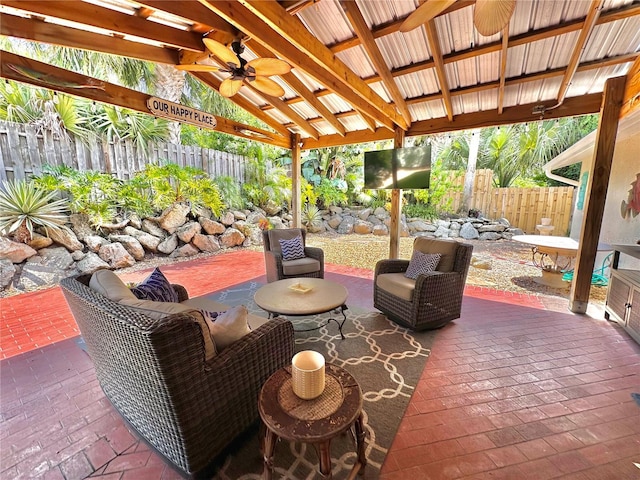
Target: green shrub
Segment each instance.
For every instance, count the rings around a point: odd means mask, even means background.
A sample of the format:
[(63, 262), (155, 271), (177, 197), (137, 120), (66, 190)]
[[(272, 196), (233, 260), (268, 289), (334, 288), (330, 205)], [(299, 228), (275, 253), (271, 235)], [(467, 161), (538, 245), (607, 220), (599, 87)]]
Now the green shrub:
[(322, 217), (320, 209), (316, 206), (312, 204), (306, 204), (303, 209), (301, 213), (301, 221), (307, 228), (320, 226), (322, 223)]
[(0, 230), (13, 235), (14, 239), (19, 242), (26, 243), (33, 238), (34, 226), (42, 226), (48, 234), (48, 229), (62, 229), (67, 218), (68, 203), (66, 199), (56, 199), (57, 193), (53, 191), (47, 191), (36, 186), (35, 182), (17, 181), (3, 182), (3, 187), (0, 191)]

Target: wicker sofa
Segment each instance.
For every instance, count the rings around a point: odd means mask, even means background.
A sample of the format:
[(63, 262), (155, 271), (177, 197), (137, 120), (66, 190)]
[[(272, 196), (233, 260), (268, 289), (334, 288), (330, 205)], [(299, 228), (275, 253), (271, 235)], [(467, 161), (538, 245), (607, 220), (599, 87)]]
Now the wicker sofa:
[[(294, 349), (293, 328), (290, 322), (279, 318), (268, 320), (260, 318), (262, 324), (206, 361), (202, 325), (196, 313), (176, 313), (157, 320), (106, 298), (89, 287), (90, 275), (62, 279), (61, 287), (82, 334), (95, 368), (98, 380), (106, 396), (127, 422), (155, 449), (188, 476), (198, 477), (223, 449), (258, 418), (257, 401), (260, 387), (272, 373), (290, 363)], [(182, 286), (174, 285), (181, 302), (188, 301), (188, 294)], [(224, 307), (205, 298), (203, 303), (214, 309)]]

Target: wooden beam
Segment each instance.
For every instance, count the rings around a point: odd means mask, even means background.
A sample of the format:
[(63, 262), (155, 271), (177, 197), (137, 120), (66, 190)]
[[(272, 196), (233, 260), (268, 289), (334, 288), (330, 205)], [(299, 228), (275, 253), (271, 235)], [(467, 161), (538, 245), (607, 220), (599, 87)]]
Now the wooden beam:
[[(290, 136), (291, 132), (269, 115), (265, 113), (260, 109), (240, 95), (238, 94), (230, 98), (231, 101), (246, 111), (272, 128), (281, 135), (288, 139)], [(222, 82), (207, 72), (190, 72), (188, 73), (215, 90), (218, 91)]]
[(557, 97), (557, 103), (560, 104), (564, 101), (567, 91), (573, 79), (585, 46), (595, 25), (602, 8), (603, 0), (592, 0), (590, 7), (581, 29), (579, 37), (576, 43), (562, 80), (560, 88)]
[(607, 79), (605, 86), (596, 139), (594, 155), (589, 174), (584, 205), (583, 218), (580, 234), (579, 247), (574, 269), (574, 276), (571, 288), (569, 302), (569, 309), (575, 313), (586, 313), (589, 297), (597, 247), (599, 241), (605, 203), (611, 171), (619, 120), (625, 91), (626, 76)]
[[(399, 249), (401, 230), (401, 222), (400, 222), (402, 207), (402, 198), (403, 194), (402, 189), (393, 188), (392, 192), (390, 218), (389, 233), (390, 233), (389, 246), (389, 259), (399, 259)], [(405, 132), (398, 127), (394, 133), (394, 148), (402, 148), (404, 145)]]
[(301, 163), (301, 140), (300, 135), (296, 133), (291, 135), (291, 144), (292, 170), (292, 187), (291, 210), (293, 225), (294, 228), (302, 228), (301, 215)]
[[(257, 0), (240, 0), (236, 2), (206, 1), (207, 5), (214, 5), (217, 13), (221, 14), (218, 10), (227, 7), (232, 15), (226, 19), (232, 23), (240, 14), (246, 19), (239, 22), (246, 28), (254, 28), (256, 34), (276, 52), (289, 60), (308, 59), (314, 65), (302, 70), (318, 79), (318, 73), (331, 77), (332, 81), (328, 86), (326, 82), (322, 82), (351, 103), (358, 109), (388, 127), (393, 128), (393, 123), (404, 129), (409, 127), (402, 117), (358, 76), (333, 54), (330, 50), (308, 31), (296, 17), (292, 17), (275, 1), (268, 2)], [(286, 56), (276, 48), (274, 42), (277, 39), (283, 40), (288, 46), (288, 51)], [(241, 3), (245, 10), (262, 21), (255, 25), (247, 19), (244, 11), (236, 5)], [(269, 28), (265, 29), (259, 28), (265, 22)], [(352, 102), (356, 97), (359, 102)]]
[(640, 107), (640, 55), (631, 67), (626, 77), (626, 81), (623, 106), (621, 110), (621, 117), (623, 117)]
[(356, 2), (352, 0), (341, 0), (341, 4), (349, 21), (356, 32), (374, 67), (382, 79), (384, 85), (394, 101), (397, 108), (404, 119), (407, 125), (411, 125), (411, 115), (407, 106), (403, 95), (400, 91), (379, 48), (378, 47), (368, 25), (365, 20)]
[(348, 132), (344, 137), (337, 135), (324, 135), (317, 141), (310, 139), (304, 139), (302, 147), (303, 150), (315, 149), (346, 145), (353, 145), (363, 143), (386, 140), (392, 139), (395, 133), (388, 130), (389, 129), (379, 128), (372, 132), (369, 130), (363, 130)]
[[(147, 100), (152, 96), (137, 91), (40, 62), (8, 52), (0, 50), (2, 61), (0, 68), (0, 77), (48, 89), (91, 100), (118, 106), (152, 115), (147, 106)], [(217, 125), (214, 130), (236, 136), (258, 141), (285, 148), (290, 148), (290, 140), (268, 131), (223, 118), (215, 115)]]
[(137, 59), (166, 64), (179, 64), (179, 50), (168, 49), (131, 41), (116, 37), (81, 30), (45, 22), (41, 20), (24, 18), (8, 14), (0, 13), (0, 34), (33, 41), (46, 43), (55, 45), (129, 57)]
[(130, 35), (152, 40), (177, 48), (186, 49), (198, 52), (203, 52), (205, 48), (201, 40), (201, 35), (149, 21), (141, 17), (129, 15), (111, 9), (80, 1), (65, 1), (49, 0), (45, 1), (15, 0), (3, 0), (3, 5), (33, 13), (42, 16), (52, 17), (86, 25), (91, 25), (112, 32), (124, 35)]
[[(317, 130), (304, 118), (296, 112), (287, 104), (282, 100), (280, 98), (268, 95), (256, 89), (249, 84), (248, 87), (257, 94), (263, 97), (277, 109), (291, 120), (301, 129), (307, 133), (308, 135), (317, 140), (320, 136)], [(247, 86), (245, 83), (243, 86)], [(232, 101), (233, 97), (231, 97)]]
[(430, 20), (424, 25), (427, 36), (427, 39), (430, 47), (432, 56), (435, 64), (436, 74), (439, 83), (447, 117), (451, 121), (454, 115), (450, 92), (443, 61), (441, 49), (436, 30), (434, 20)]
[(509, 22), (505, 27), (502, 32), (502, 46), (500, 54), (499, 88), (498, 89), (498, 115), (502, 114), (504, 105), (504, 93), (506, 77), (506, 71), (508, 50)]
[[(320, 115), (325, 120), (336, 130), (338, 134), (344, 136), (346, 132), (345, 127), (335, 116), (292, 72), (280, 76), (284, 81), (300, 95), (299, 101), (305, 101), (311, 105)], [(261, 57), (273, 57), (276, 55), (263, 45), (257, 42), (249, 42), (248, 47), (257, 55)], [(293, 103), (285, 100), (286, 105), (290, 105)]]

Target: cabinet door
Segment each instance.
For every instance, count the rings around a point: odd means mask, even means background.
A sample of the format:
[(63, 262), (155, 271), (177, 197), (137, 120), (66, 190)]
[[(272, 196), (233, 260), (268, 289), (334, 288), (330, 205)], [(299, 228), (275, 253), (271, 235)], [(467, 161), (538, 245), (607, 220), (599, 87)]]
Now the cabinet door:
[(634, 287), (631, 298), (631, 306), (629, 309), (627, 323), (627, 329), (631, 331), (634, 338), (638, 339), (640, 336), (640, 287)]
[(620, 323), (625, 324), (626, 310), (626, 306), (629, 300), (629, 296), (631, 289), (630, 284), (618, 277), (614, 272), (611, 277), (606, 303), (609, 310), (617, 316), (617, 319)]

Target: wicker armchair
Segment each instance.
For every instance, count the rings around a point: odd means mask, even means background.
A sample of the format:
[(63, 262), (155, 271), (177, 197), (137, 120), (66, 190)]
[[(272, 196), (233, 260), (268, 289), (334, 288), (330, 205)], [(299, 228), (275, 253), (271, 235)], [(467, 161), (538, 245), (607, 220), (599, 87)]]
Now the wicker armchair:
[(419, 237), (414, 240), (414, 249), (426, 253), (441, 253), (442, 257), (436, 271), (421, 275), (414, 281), (404, 276), (410, 260), (382, 260), (377, 263), (374, 276), (374, 306), (395, 322), (414, 330), (423, 330), (440, 328), (450, 321), (460, 317), (463, 292), (474, 246), (449, 240), (439, 240)]
[[(62, 279), (61, 287), (81, 332), (94, 365), (99, 383), (106, 396), (123, 417), (150, 445), (187, 475), (196, 476), (204, 471), (227, 445), (258, 418), (257, 399), (262, 385), (273, 372), (290, 363), (294, 350), (293, 328), (290, 322), (277, 318), (266, 322), (206, 361), (202, 329), (193, 316), (186, 313), (168, 315), (161, 320), (154, 320), (130, 308), (111, 301), (88, 286), (90, 275)], [(174, 285), (182, 301), (187, 298), (186, 289)]]
[[(263, 242), (265, 261), (267, 279), (268, 283), (287, 278), (305, 277), (324, 278), (324, 254), (323, 250), (319, 248), (306, 246), (306, 230), (298, 228), (293, 228), (289, 229), (275, 229), (263, 231)], [(304, 246), (305, 258), (288, 261), (283, 261), (279, 239), (288, 240), (298, 236), (302, 236)]]

